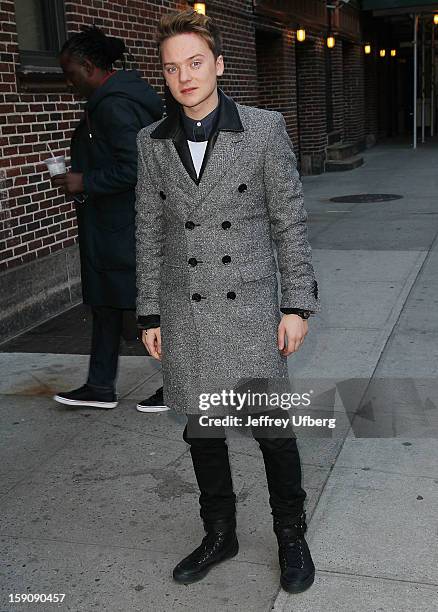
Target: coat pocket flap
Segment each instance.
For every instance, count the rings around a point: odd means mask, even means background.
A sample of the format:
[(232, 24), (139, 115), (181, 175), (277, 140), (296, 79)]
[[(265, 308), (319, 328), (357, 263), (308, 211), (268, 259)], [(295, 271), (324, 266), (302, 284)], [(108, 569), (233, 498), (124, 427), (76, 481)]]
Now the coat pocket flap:
[(277, 273), (277, 269), (276, 262), (274, 258), (267, 259), (256, 261), (251, 261), (245, 264), (239, 266), (240, 273), (244, 282), (248, 282), (271, 276)]

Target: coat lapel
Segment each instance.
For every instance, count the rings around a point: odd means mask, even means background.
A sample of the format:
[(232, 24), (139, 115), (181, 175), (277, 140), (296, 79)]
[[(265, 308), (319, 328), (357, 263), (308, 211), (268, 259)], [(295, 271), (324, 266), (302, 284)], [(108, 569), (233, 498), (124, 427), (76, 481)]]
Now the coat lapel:
[[(243, 132), (228, 132), (223, 131), (219, 132), (215, 143), (207, 162), (198, 187), (200, 198), (202, 202), (209, 194), (214, 189), (230, 170), (234, 169), (237, 160), (242, 151), (243, 147), (244, 136)], [(196, 201), (191, 209), (193, 210), (196, 206)]]
[(178, 200), (181, 213), (184, 216), (183, 205), (184, 200), (191, 202), (198, 193), (197, 186), (191, 177), (189, 173), (190, 168), (186, 167), (189, 162), (193, 165), (191, 159), (188, 161), (187, 156), (181, 156), (177, 149), (181, 150), (181, 146), (183, 134), (179, 121), (179, 111), (174, 109), (173, 112), (164, 119), (151, 134), (153, 145), (153, 149), (158, 163), (162, 170), (163, 174), (166, 178), (169, 186), (176, 187), (181, 191), (181, 196)]
[(168, 183), (168, 189), (176, 186), (182, 193), (183, 199), (190, 201), (198, 195), (198, 188), (196, 184), (190, 176), (182, 161), (173, 141), (169, 139), (164, 140), (155, 140), (153, 145), (156, 158)]
[(154, 141), (154, 149), (158, 162), (169, 181), (169, 186), (176, 186), (182, 193), (177, 205), (181, 213), (192, 213), (201, 206), (209, 194), (235, 165), (237, 159), (243, 149), (244, 131), (235, 102), (219, 90), (220, 100), (220, 110), (215, 133), (208, 143), (203, 165), (198, 180), (196, 174), (180, 121), (178, 112), (173, 112), (151, 133), (151, 137)]

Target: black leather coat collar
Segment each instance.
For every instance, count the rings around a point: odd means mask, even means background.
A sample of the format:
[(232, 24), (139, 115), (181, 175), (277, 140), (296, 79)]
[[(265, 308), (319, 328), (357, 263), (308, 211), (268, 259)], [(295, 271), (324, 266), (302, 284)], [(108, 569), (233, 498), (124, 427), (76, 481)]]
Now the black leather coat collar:
[[(236, 105), (234, 101), (223, 93), (222, 89), (218, 89), (220, 100), (220, 105), (219, 114), (216, 131), (234, 131), (239, 132), (244, 131)], [(182, 129), (178, 112), (173, 112), (162, 121), (151, 133), (151, 137), (155, 139), (175, 139)]]
[(163, 120), (151, 133), (152, 139), (171, 139), (186, 170), (196, 185), (199, 185), (201, 179), (217, 138), (220, 131), (237, 132), (244, 132), (236, 104), (232, 99), (225, 95), (221, 89), (218, 89), (219, 97), (219, 114), (215, 128), (208, 141), (201, 169), (198, 177), (195, 170), (185, 134), (180, 117), (179, 108)]

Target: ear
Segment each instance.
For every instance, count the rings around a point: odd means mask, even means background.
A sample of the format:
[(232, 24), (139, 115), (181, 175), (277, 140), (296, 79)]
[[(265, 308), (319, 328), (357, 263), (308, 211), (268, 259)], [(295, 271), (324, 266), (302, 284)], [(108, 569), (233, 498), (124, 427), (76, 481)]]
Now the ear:
[(219, 55), (216, 60), (216, 76), (222, 76), (224, 72), (224, 60), (222, 55)]
[(87, 74), (87, 76), (92, 76), (96, 67), (95, 66), (90, 60), (86, 59), (84, 59), (83, 64), (82, 64)]

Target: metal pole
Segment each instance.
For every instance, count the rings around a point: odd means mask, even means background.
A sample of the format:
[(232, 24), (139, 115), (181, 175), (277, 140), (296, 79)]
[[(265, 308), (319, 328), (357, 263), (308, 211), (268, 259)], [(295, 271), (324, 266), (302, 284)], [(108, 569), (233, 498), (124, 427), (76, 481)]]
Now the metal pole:
[(414, 49), (414, 73), (413, 77), (414, 81), (413, 94), (414, 97), (413, 102), (414, 103), (413, 110), (413, 148), (416, 149), (417, 147), (417, 87), (418, 65), (418, 33), (417, 35), (418, 27), (418, 17), (416, 13), (414, 13), (414, 39), (413, 43)]
[(431, 111), (430, 109), (431, 115), (431, 136), (434, 136), (434, 130), (435, 108), (435, 26), (432, 22), (431, 47)]
[(422, 144), (426, 143), (425, 142), (425, 83), (425, 19), (423, 15), (422, 22), (422, 64), (421, 69), (422, 73), (421, 78), (422, 76), (422, 137)]

